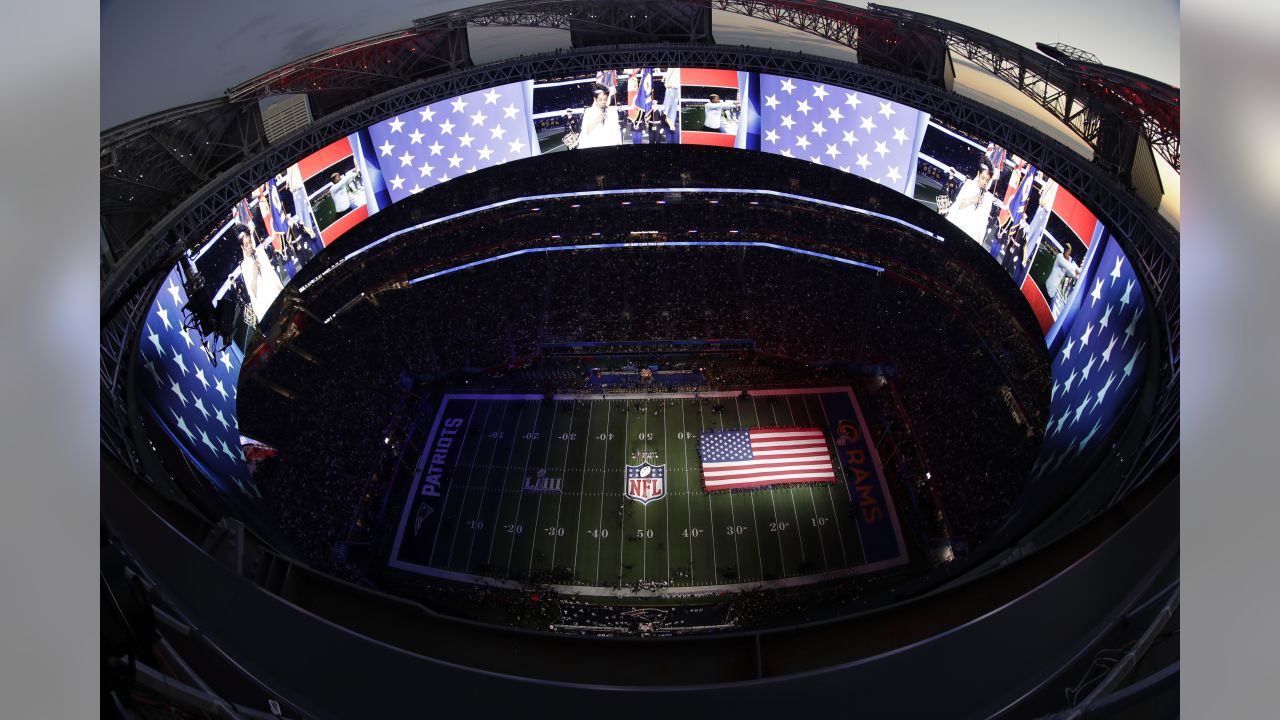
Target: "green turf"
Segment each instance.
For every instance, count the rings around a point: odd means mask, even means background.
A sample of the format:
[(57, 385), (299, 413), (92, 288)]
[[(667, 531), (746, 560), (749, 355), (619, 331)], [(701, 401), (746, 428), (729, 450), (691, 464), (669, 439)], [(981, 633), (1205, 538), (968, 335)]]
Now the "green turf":
[[(695, 399), (661, 399), (635, 400), (480, 400), (469, 410), (439, 516), (430, 531), (434, 537), (429, 566), (438, 570), (519, 580), (558, 571), (556, 583), (611, 587), (655, 580), (673, 586), (707, 586), (806, 576), (853, 567), (864, 563), (857, 533), (848, 515), (849, 499), (844, 483), (713, 493), (702, 491), (696, 440), (703, 429), (784, 425), (826, 425), (818, 394), (796, 394), (764, 398), (724, 398), (720, 415)], [(657, 453), (652, 463), (667, 465), (667, 496), (644, 505), (624, 497), (625, 465), (638, 463), (637, 452)], [(523, 492), (523, 480), (541, 468), (564, 481), (561, 493)]]

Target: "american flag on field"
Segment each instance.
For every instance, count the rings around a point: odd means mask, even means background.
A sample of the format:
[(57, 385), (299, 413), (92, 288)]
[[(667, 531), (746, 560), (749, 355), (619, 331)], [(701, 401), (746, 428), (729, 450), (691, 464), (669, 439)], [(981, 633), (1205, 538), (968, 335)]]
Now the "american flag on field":
[(393, 203), (459, 175), (532, 155), (530, 144), (530, 123), (526, 109), (522, 83), (513, 83), (430, 104), (371, 126), (369, 130), (376, 157), (388, 187)]
[(918, 149), (917, 136), (922, 113), (910, 107), (865, 93), (808, 81), (762, 74), (760, 78), (760, 107), (761, 149), (766, 152), (807, 160), (858, 175), (906, 193)]
[(704, 489), (709, 491), (763, 486), (785, 483), (836, 482), (836, 477), (824, 434), (820, 428), (774, 427), (712, 431), (702, 433), (699, 439), (699, 453), (702, 463)]
[(1062, 338), (1060, 348), (1052, 362), (1051, 412), (1036, 474), (1056, 474), (1061, 468), (1073, 473), (1078, 463), (1087, 460), (1092, 452), (1104, 447), (1141, 388), (1152, 349), (1149, 345), (1149, 322), (1145, 298), (1132, 265), (1113, 238), (1107, 237), (1098, 262), (1091, 264), (1080, 280), (1081, 303)]
[(143, 324), (137, 359), (138, 387), (151, 416), (182, 450), (184, 455), (219, 489), (225, 491), (237, 490), (251, 497), (262, 497), (249, 476), (241, 446), (236, 409), (237, 381), (243, 359), (235, 345), (209, 358), (197, 331), (183, 328), (183, 308), (188, 301), (177, 266), (169, 274), (151, 306)]

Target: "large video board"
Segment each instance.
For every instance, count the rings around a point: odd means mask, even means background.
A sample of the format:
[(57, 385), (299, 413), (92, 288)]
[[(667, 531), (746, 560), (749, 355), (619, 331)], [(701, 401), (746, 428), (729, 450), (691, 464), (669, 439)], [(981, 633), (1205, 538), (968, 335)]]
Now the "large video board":
[(381, 168), (371, 157), (368, 132), (360, 132), (333, 143), (268, 178), (231, 209), (221, 227), (212, 229), (203, 246), (190, 256), (195, 268), (212, 287), (214, 303), (233, 302), (241, 309), (235, 314), (253, 325), (263, 320), (274, 299), (303, 266), (339, 237), (391, 202), (381, 176)]
[(482, 91), (478, 91), (427, 105), (370, 126), (369, 132), (377, 152), (376, 159), (384, 174), (392, 202), (397, 202), (454, 177), (536, 154), (530, 143), (531, 132), (526, 83), (514, 83)]
[[(1023, 158), (983, 138), (974, 138), (915, 108), (856, 89), (767, 74), (706, 68), (600, 68), (594, 73), (516, 82), (441, 100), (380, 121), (327, 146), (265, 180), (227, 212), (225, 220), (188, 259), (210, 287), (215, 305), (235, 318), (238, 342), (270, 317), (273, 302), (302, 267), (345, 233), (382, 209), (461, 175), (544, 154), (632, 144), (699, 144), (770, 153), (827, 166), (891, 187), (937, 210), (1004, 268), (1034, 310), (1054, 360), (1053, 416), (1044, 445), (1061, 461), (1069, 447), (1077, 452), (1106, 433), (1128, 405), (1143, 376), (1146, 331), (1145, 300), (1129, 261), (1106, 227), (1075, 198)], [(230, 474), (222, 464), (234, 458), (234, 385), (243, 346), (200, 360), (194, 349), (214, 345), (187, 322), (182, 274), (176, 267), (153, 305), (138, 359), (153, 382), (143, 384), (149, 411), (200, 468), (247, 488), (247, 474)]]

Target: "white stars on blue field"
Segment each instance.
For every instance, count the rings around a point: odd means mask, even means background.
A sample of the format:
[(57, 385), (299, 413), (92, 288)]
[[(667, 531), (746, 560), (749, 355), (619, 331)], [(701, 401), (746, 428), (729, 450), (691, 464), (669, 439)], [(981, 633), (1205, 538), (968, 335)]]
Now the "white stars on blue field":
[(1112, 435), (1142, 384), (1148, 344), (1144, 340), (1132, 341), (1134, 335), (1144, 336), (1149, 331), (1144, 317), (1145, 299), (1137, 287), (1134, 270), (1115, 241), (1099, 239), (1106, 244), (1093, 278), (1086, 279), (1092, 300), (1080, 306), (1061, 350), (1051, 363), (1055, 389), (1052, 393), (1050, 415), (1037, 473), (1054, 473), (1063, 468), (1074, 471), (1070, 460), (1093, 451)]
[(138, 350), (140, 374), (137, 379), (143, 402), (155, 420), (163, 425), (188, 458), (217, 486), (257, 496), (240, 451), (240, 437), (237, 425), (234, 391), (240, 368), (240, 352), (235, 348), (224, 350), (210, 358), (198, 333), (183, 327), (183, 308), (187, 300), (176, 269), (170, 273), (165, 285), (154, 299)]
[[(905, 192), (915, 149), (915, 139), (920, 113), (915, 109), (876, 97), (808, 81), (760, 74), (761, 95), (764, 101), (761, 111), (762, 151), (828, 165)], [(868, 108), (858, 109), (865, 102)]]
[(391, 198), (395, 202), (464, 173), (531, 156), (529, 125), (520, 83), (513, 83), (496, 88), (469, 93), (448, 101), (440, 101), (370, 126), (370, 135), (383, 168)]

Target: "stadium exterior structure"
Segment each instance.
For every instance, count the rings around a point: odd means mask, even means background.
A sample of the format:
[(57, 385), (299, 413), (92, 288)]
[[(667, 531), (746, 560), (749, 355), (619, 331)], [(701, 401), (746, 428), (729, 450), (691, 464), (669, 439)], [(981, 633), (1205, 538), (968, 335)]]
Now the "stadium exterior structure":
[[(1159, 606), (1158, 622), (1168, 618), (1167, 567), (1177, 554), (1179, 287), (1176, 232), (1114, 178), (1055, 141), (994, 109), (888, 71), (811, 56), (754, 48), (665, 44), (589, 47), (451, 71), (360, 101), (223, 173), (158, 222), (118, 263), (103, 283), (101, 353), (104, 522), (136, 567), (157, 587), (168, 611), (160, 616), (236, 664), (241, 679), (311, 717), (348, 717), (433, 707), (434, 697), (514, 712), (571, 699), (576, 707), (631, 716), (671, 710), (786, 710), (795, 698), (848, 697), (855, 712), (987, 716), (1034, 707), (1041, 692)], [(140, 323), (167, 267), (219, 217), (264, 177), (361, 127), (428, 102), (516, 80), (614, 67), (687, 66), (763, 71), (867, 90), (945, 118), (961, 130), (991, 139), (1039, 165), (1111, 228), (1138, 269), (1162, 346), (1151, 413), (1136, 417), (1129, 441), (1139, 448), (1137, 459), (1119, 478), (1115, 467), (1100, 467), (1063, 510), (994, 561), (933, 595), (861, 617), (759, 633), (663, 639), (555, 637), (441, 619), (423, 608), (329, 579), (276, 552), (233, 521), (211, 525), (172, 500), (140, 425), (128, 367), (140, 338)], [(306, 661), (317, 646), (325, 648), (326, 662)]]

